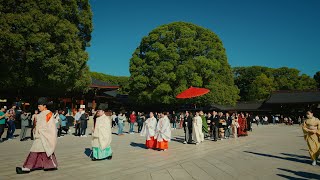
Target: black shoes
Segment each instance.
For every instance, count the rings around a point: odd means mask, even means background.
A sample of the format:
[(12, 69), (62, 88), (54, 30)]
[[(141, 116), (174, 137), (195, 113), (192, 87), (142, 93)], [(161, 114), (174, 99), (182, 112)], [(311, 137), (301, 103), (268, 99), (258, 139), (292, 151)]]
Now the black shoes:
[(31, 172), (29, 171), (23, 171), (21, 167), (16, 167), (16, 173), (19, 174), (26, 174)]

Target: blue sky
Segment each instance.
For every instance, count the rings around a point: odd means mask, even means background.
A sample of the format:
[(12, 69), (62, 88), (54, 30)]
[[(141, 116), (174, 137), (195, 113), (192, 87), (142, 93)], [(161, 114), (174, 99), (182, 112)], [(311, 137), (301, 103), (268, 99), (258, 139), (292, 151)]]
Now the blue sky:
[(93, 13), (93, 20), (94, 30), (92, 34), (91, 46), (87, 50), (89, 53), (89, 60), (88, 64), (91, 71), (95, 71), (118, 76), (129, 76), (129, 61), (134, 51), (139, 45), (142, 38), (155, 28), (161, 25), (173, 22), (180, 21), (190, 22), (209, 29), (216, 33), (222, 40), (227, 53), (229, 63), (232, 67), (241, 66), (250, 66), (255, 65), (272, 67), (276, 68), (285, 66), (298, 69), (303, 73), (313, 76), (315, 72), (320, 71), (320, 0), (196, 0), (163, 0), (159, 1), (143, 0), (90, 0)]

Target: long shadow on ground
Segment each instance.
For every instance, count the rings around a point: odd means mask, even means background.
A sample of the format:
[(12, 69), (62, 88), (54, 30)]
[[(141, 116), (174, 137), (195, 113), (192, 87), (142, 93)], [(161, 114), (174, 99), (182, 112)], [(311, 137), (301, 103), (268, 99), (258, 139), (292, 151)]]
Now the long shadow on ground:
[(276, 174), (279, 176), (289, 179), (301, 179), (306, 180), (303, 178), (310, 179), (320, 179), (320, 175), (318, 174), (311, 173), (307, 172), (299, 171), (293, 171), (288, 169), (278, 168), (280, 170), (291, 173), (297, 176), (302, 177), (300, 178), (296, 178), (289, 176), (281, 174)]
[[(311, 163), (311, 160), (305, 159), (305, 156), (302, 156), (290, 154), (281, 153), (288, 156), (291, 156), (289, 157), (283, 157), (269, 154), (261, 153), (253, 152), (249, 151), (245, 151), (243, 152), (248, 153), (261, 156), (275, 158), (285, 160), (296, 162), (303, 163), (303, 164), (307, 164)], [(303, 159), (299, 158), (296, 157), (303, 157)]]

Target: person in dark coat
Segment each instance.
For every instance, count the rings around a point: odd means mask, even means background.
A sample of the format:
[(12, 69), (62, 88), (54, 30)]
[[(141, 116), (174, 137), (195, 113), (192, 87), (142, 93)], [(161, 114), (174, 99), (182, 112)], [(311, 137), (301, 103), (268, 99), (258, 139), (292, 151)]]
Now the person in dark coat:
[(89, 119), (89, 114), (87, 110), (85, 113), (83, 113), (80, 117), (80, 124), (81, 130), (80, 129), (81, 136), (79, 137), (87, 137), (86, 135), (87, 123)]
[(184, 127), (185, 137), (184, 144), (192, 144), (192, 131), (193, 117), (191, 112), (190, 114), (187, 110), (186, 113), (186, 114), (184, 118), (183, 129)]

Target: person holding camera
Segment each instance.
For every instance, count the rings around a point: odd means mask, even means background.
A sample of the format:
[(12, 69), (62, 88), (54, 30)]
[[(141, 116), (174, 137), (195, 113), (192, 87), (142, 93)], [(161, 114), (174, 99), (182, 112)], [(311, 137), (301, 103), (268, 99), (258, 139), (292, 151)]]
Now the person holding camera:
[(20, 117), (21, 121), (21, 128), (20, 137), (20, 141), (24, 141), (27, 140), (26, 137), (26, 133), (29, 125), (29, 121), (31, 118), (31, 117), (30, 113), (28, 113), (25, 111), (24, 110)]

